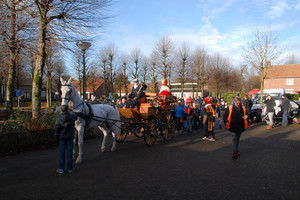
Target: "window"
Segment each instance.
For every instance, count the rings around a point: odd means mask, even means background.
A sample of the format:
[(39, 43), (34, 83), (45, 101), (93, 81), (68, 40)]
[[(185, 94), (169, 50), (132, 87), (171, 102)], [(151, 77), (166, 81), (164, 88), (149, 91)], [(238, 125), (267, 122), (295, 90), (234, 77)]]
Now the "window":
[(293, 109), (298, 109), (298, 106), (295, 102), (291, 101), (290, 102), (290, 107)]
[(286, 85), (294, 85), (294, 79), (292, 78), (288, 78), (290, 79), (286, 79)]

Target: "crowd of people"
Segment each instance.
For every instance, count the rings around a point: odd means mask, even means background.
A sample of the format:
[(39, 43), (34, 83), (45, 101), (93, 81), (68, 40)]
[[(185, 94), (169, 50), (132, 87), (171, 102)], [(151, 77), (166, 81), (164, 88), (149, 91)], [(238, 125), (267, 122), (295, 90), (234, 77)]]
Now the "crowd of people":
[[(232, 138), (233, 159), (237, 159), (240, 155), (239, 148), (239, 143), (242, 132), (248, 127), (249, 118), (248, 117), (251, 112), (252, 102), (248, 95), (245, 95), (242, 99), (238, 96), (232, 98), (228, 106), (224, 98), (209, 97), (201, 98), (199, 95), (197, 99), (190, 96), (186, 100), (182, 99), (177, 100), (175, 108), (175, 130), (178, 134), (187, 133), (191, 133), (204, 128), (204, 136), (202, 140), (213, 142), (216, 141), (215, 132), (215, 124), (216, 118), (219, 118), (219, 129), (225, 128), (231, 132)], [(68, 106), (61, 106), (62, 113), (57, 120), (55, 126), (55, 135), (60, 148), (58, 173), (63, 173), (65, 168), (65, 153), (67, 149), (68, 172), (70, 173), (74, 171), (72, 159), (74, 131), (74, 124), (77, 117), (76, 115), (69, 113)], [(109, 103), (116, 104), (118, 108), (134, 108), (140, 105), (141, 98), (145, 96), (146, 85), (140, 84), (138, 79), (133, 79), (134, 85), (129, 96), (118, 99), (113, 98), (105, 101), (104, 103)], [(269, 123), (268, 129), (272, 129), (274, 124), (273, 119), (276, 104), (271, 95), (268, 95), (265, 102), (266, 106), (266, 112), (269, 119), (268, 123)], [(282, 125), (287, 127), (288, 121), (288, 117), (289, 101), (284, 94), (282, 96), (283, 100), (280, 106), (283, 112)], [(163, 78), (161, 89), (157, 96), (173, 96), (171, 91), (167, 85), (167, 80)], [(90, 103), (99, 103), (93, 101)]]

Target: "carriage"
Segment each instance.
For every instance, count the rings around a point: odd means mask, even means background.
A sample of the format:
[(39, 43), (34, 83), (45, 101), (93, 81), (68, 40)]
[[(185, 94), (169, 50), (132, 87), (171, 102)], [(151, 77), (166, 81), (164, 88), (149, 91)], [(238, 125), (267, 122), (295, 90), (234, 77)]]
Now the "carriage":
[(138, 137), (144, 138), (145, 143), (149, 146), (152, 146), (156, 141), (159, 134), (161, 134), (164, 140), (171, 140), (174, 136), (175, 131), (174, 108), (172, 104), (176, 98), (173, 96), (157, 96), (153, 93), (142, 98), (139, 105), (137, 108), (129, 109), (117, 109), (116, 105), (112, 106), (108, 104), (97, 104), (91, 105), (85, 102), (80, 96), (77, 90), (72, 83), (72, 78), (65, 82), (61, 77), (61, 91), (62, 105), (68, 105), (71, 111), (77, 114), (78, 117), (75, 123), (75, 129), (77, 130), (78, 146), (78, 156), (75, 163), (81, 163), (83, 155), (83, 139), (85, 127), (91, 128), (98, 127), (104, 135), (101, 147), (101, 152), (106, 152), (106, 145), (108, 134), (111, 133), (113, 137), (113, 143), (110, 151), (116, 151), (116, 141), (121, 142), (125, 140), (128, 133), (133, 133)]
[(126, 139), (127, 135), (131, 133), (139, 138), (143, 138), (146, 145), (151, 147), (156, 141), (159, 134), (165, 141), (169, 141), (173, 139), (175, 132), (175, 122), (174, 113), (176, 97), (172, 96), (158, 96), (154, 93), (150, 93), (146, 92), (145, 97), (142, 97), (138, 106), (134, 108), (119, 108), (120, 118), (122, 122), (121, 129), (121, 133), (116, 136), (116, 141), (121, 143)]

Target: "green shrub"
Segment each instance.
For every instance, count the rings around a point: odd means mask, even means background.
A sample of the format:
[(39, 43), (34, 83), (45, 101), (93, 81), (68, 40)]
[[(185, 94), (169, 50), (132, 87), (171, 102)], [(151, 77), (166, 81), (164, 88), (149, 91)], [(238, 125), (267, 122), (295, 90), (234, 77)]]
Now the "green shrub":
[(44, 113), (38, 118), (35, 119), (31, 117), (31, 112), (24, 112), (16, 111), (11, 115), (9, 116), (9, 120), (11, 120), (12, 125), (17, 129), (22, 128), (29, 131), (40, 131), (38, 130), (53, 128), (55, 123), (55, 121), (58, 116), (58, 114)]
[(298, 101), (299, 99), (299, 94), (286, 94), (287, 98)]
[(225, 93), (224, 99), (226, 103), (227, 101), (227, 105), (229, 105), (232, 98), (233, 97), (235, 97), (239, 94), (239, 97), (242, 98), (246, 95), (246, 93), (227, 93), (226, 95)]

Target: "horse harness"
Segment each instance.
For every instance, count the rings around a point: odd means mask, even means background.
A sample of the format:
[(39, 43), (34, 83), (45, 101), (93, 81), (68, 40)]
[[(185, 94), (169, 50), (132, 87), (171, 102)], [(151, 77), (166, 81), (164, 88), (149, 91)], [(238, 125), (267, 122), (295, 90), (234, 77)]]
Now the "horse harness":
[[(107, 128), (108, 127), (110, 126), (107, 120), (110, 120), (114, 122), (112, 123), (116, 123), (118, 121), (122, 122), (120, 120), (108, 119), (103, 117), (95, 116), (93, 112), (93, 110), (91, 104), (87, 103), (84, 101), (81, 102), (81, 103), (74, 107), (70, 107), (70, 110), (74, 113), (79, 117), (85, 120), (86, 124), (85, 123), (85, 127), (88, 127), (92, 120), (99, 121), (97, 122), (102, 122), (100, 126), (104, 123), (106, 123)], [(82, 105), (83, 105), (82, 112), (74, 112), (73, 110), (77, 108)], [(85, 114), (84, 104), (86, 104), (88, 108), (88, 114), (89, 115)], [(64, 97), (61, 99), (67, 99), (69, 103), (70, 97)], [(72, 86), (70, 85), (61, 85), (64, 86)], [(112, 106), (111, 103), (110, 105)], [(99, 119), (94, 119), (97, 118)], [(100, 120), (101, 119), (103, 120)]]

